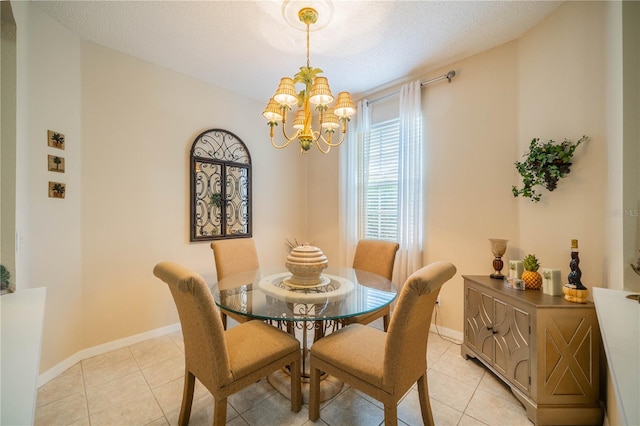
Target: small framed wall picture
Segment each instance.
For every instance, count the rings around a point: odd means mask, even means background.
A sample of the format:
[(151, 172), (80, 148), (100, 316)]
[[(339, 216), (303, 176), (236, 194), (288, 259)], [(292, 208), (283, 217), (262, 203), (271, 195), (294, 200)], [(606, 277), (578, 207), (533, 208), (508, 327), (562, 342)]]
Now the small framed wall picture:
[(63, 173), (65, 172), (65, 159), (62, 157), (52, 155), (48, 155), (48, 171)]
[(59, 132), (48, 130), (47, 133), (48, 146), (64, 150), (65, 148), (65, 135)]
[(49, 190), (48, 193), (50, 198), (59, 198), (64, 199), (65, 197), (66, 189), (66, 185), (65, 183), (55, 182), (49, 181), (49, 185), (48, 186)]

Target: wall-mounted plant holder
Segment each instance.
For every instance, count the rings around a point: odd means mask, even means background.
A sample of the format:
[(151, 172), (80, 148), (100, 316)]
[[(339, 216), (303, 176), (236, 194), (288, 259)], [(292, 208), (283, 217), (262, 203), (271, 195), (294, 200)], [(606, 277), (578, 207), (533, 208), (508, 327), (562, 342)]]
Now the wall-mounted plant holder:
[(15, 291), (11, 283), (11, 275), (8, 269), (4, 265), (0, 265), (0, 295), (8, 293)]
[(48, 130), (47, 133), (48, 146), (64, 150), (65, 148), (65, 135), (62, 133), (50, 130)]
[(631, 263), (630, 265), (633, 270), (636, 274), (640, 275), (640, 255), (637, 260), (635, 265)]
[(583, 136), (575, 143), (567, 139), (558, 144), (552, 140), (542, 143), (539, 138), (533, 138), (529, 146), (529, 151), (524, 154), (524, 161), (515, 163), (516, 168), (522, 179), (522, 187), (512, 186), (512, 192), (515, 197), (521, 196), (536, 202), (540, 201), (542, 194), (538, 192), (538, 187), (542, 187), (550, 191), (556, 189), (558, 181), (569, 174), (570, 170), (571, 162), (575, 149), (583, 142), (587, 140), (588, 136)]
[(48, 185), (49, 190), (48, 193), (50, 198), (58, 198), (63, 199), (65, 198), (66, 190), (66, 185), (65, 183), (55, 182), (49, 181), (49, 187)]
[(48, 155), (48, 171), (63, 173), (65, 172), (65, 159), (62, 157), (52, 155)]

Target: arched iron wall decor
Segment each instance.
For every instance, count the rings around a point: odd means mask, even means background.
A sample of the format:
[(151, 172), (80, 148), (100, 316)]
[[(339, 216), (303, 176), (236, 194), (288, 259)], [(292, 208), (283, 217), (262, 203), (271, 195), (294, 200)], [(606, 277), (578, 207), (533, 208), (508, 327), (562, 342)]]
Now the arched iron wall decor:
[(190, 211), (190, 233), (191, 241), (197, 241), (248, 237), (252, 237), (252, 216), (251, 161), (249, 152), (242, 140), (232, 133), (222, 129), (211, 129), (200, 134), (192, 144), (190, 159), (191, 200)]

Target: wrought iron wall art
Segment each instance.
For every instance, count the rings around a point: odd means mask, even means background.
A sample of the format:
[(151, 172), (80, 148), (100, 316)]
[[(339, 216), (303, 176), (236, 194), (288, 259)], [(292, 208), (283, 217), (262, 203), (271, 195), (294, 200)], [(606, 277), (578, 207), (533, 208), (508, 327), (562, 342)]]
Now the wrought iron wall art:
[(200, 134), (193, 143), (191, 150), (190, 167), (191, 182), (190, 227), (191, 241), (197, 241), (248, 237), (252, 237), (251, 158), (248, 150), (243, 142), (233, 133), (220, 129), (211, 129)]

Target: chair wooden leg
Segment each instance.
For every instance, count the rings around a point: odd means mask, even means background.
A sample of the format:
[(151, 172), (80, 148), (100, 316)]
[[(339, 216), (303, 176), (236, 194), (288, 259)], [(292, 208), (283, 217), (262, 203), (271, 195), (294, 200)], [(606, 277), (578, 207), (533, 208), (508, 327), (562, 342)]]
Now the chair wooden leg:
[(320, 404), (320, 379), (321, 373), (319, 369), (313, 368), (313, 365), (310, 370), (310, 377), (309, 400), (309, 420), (316, 422), (319, 418)]
[(299, 360), (295, 362), (291, 363), (290, 367), (291, 385), (291, 410), (294, 412), (300, 412), (302, 404), (301, 381), (301, 364)]
[(220, 313), (222, 322), (224, 330), (227, 330), (227, 315), (225, 313), (221, 312)]
[(388, 328), (390, 321), (390, 316), (388, 315), (384, 315), (383, 318), (383, 324), (384, 330), (385, 332), (389, 329)]
[(398, 423), (397, 418), (397, 402), (396, 404), (388, 405), (385, 404), (384, 409), (384, 418), (385, 426), (397, 426)]
[(194, 395), (195, 377), (191, 372), (185, 370), (185, 377), (184, 382), (182, 403), (178, 423), (181, 426), (186, 426), (189, 422), (193, 398)]
[(219, 399), (214, 397), (214, 411), (213, 426), (223, 426), (226, 424), (227, 410), (227, 398), (221, 398)]
[(427, 373), (425, 372), (418, 380), (418, 389), (421, 412), (423, 420), (424, 425), (429, 426), (433, 426), (434, 422), (430, 403), (428, 390)]

